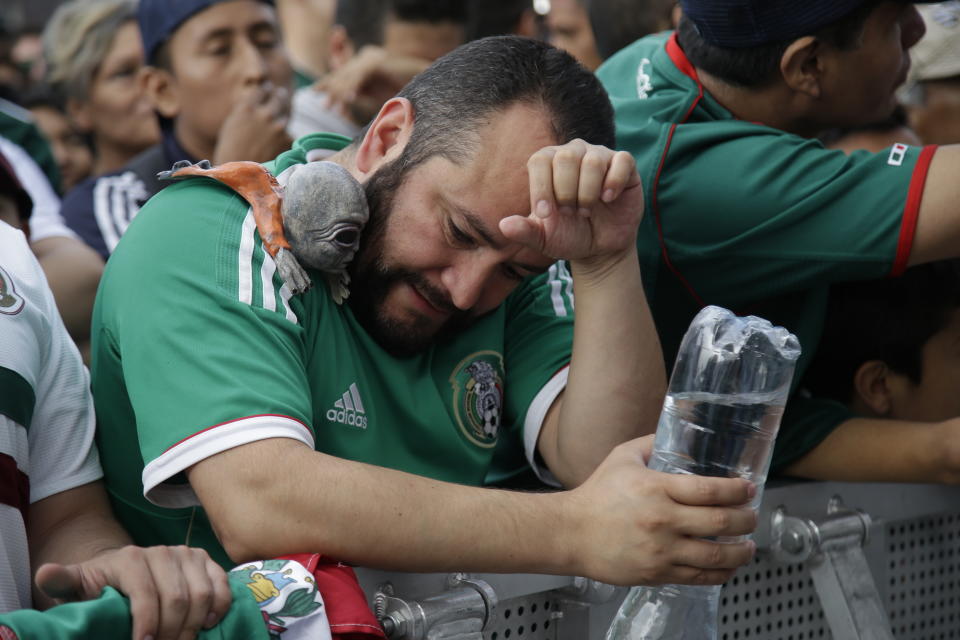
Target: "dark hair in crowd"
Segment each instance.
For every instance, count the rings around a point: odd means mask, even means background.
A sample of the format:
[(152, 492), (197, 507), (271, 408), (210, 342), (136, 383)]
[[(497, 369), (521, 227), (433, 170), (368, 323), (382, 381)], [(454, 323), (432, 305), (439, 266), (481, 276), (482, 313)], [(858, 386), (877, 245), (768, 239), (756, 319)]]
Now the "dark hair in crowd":
[(368, 45), (379, 45), (383, 43), (385, 23), (388, 15), (405, 22), (426, 22), (430, 23), (449, 22), (465, 25), (467, 18), (466, 0), (337, 0), (335, 23), (343, 27), (356, 49)]
[(910, 267), (901, 277), (866, 282), (846, 283), (832, 287), (824, 331), (815, 356), (805, 376), (803, 385), (815, 396), (831, 398), (847, 404), (854, 396), (854, 373), (865, 362), (876, 360), (883, 362), (894, 371), (907, 377), (917, 385), (922, 381), (922, 349), (931, 337), (945, 327), (952, 312), (960, 308), (960, 261), (952, 260)]
[(640, 2), (636, 0), (588, 0), (586, 4), (592, 30), (598, 52), (604, 60), (641, 37), (670, 28), (672, 12), (677, 0), (647, 0)]
[[(710, 44), (703, 39), (692, 21), (682, 16), (678, 29), (679, 44), (690, 61), (694, 66), (731, 85), (754, 88), (769, 85), (778, 75), (781, 58), (790, 44), (800, 37), (743, 49), (720, 47)], [(865, 23), (870, 14), (884, 0), (867, 0), (855, 10), (831, 24), (811, 34), (827, 44), (841, 50), (852, 50), (859, 47)]]
[(469, 154), (481, 136), (481, 126), (492, 113), (517, 103), (545, 106), (559, 144), (579, 137), (589, 143), (613, 147), (615, 142), (612, 106), (605, 91), (595, 76), (584, 68), (570, 55), (543, 42), (515, 36), (497, 36), (471, 42), (438, 59), (433, 65), (413, 79), (398, 95), (412, 101), (415, 117), (413, 133), (403, 155), (408, 169), (435, 155), (441, 155), (457, 163)]
[(525, 11), (532, 10), (532, 0), (468, 0), (467, 41), (495, 35), (502, 35), (514, 33)]

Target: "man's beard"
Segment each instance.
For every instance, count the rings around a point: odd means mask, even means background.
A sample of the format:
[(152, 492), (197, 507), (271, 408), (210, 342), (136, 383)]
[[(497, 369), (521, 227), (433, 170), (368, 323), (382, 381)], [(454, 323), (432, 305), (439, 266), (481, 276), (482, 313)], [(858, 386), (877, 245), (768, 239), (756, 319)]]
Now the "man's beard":
[[(384, 258), (387, 224), (392, 211), (394, 195), (401, 186), (407, 173), (406, 158), (402, 157), (378, 169), (364, 185), (370, 213), (357, 254), (349, 267), (351, 293), (348, 302), (359, 323), (379, 345), (394, 356), (408, 357), (426, 350), (433, 342), (463, 330), (474, 320), (473, 314), (457, 308), (446, 294), (417, 272), (387, 264)], [(416, 316), (410, 321), (389, 316), (383, 308), (386, 296), (395, 286), (402, 283), (410, 285), (433, 306), (450, 315), (438, 329), (426, 316)]]

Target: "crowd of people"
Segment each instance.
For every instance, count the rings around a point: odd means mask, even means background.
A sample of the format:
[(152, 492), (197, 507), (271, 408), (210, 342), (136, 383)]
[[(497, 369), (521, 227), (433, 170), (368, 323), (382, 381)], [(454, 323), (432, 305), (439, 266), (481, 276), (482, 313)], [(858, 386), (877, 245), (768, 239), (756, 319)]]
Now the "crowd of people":
[[(960, 2), (913, 3), (893, 0), (553, 0), (544, 15), (526, 0), (66, 0), (38, 32), (5, 33), (0, 49), (0, 598), (0, 637), (273, 638), (383, 638), (350, 565), (409, 571), (527, 572), (582, 575), (613, 584), (721, 584), (754, 555), (753, 542), (718, 543), (714, 537), (747, 535), (756, 527), (755, 486), (743, 479), (660, 474), (645, 467), (678, 343), (694, 315), (708, 303), (764, 317), (795, 332), (804, 348), (771, 463), (772, 473), (822, 480), (960, 483), (960, 232), (958, 167), (960, 159)], [(298, 171), (318, 161), (338, 164), (368, 200), (367, 225), (283, 226), (277, 202)], [(348, 259), (349, 298), (321, 272), (309, 270), (310, 290), (300, 294), (275, 248), (300, 253), (304, 243), (336, 243)], [(205, 167), (257, 163), (272, 175), (255, 200)], [(315, 189), (316, 216), (344, 204), (338, 189)], [(161, 181), (174, 165), (208, 177)]]

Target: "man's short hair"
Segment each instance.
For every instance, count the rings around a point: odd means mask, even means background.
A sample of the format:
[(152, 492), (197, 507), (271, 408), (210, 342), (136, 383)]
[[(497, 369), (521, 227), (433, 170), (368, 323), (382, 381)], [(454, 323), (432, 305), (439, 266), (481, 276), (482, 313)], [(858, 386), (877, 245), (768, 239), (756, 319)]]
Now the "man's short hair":
[[(679, 44), (694, 67), (699, 68), (730, 85), (749, 88), (757, 88), (769, 85), (778, 77), (781, 58), (789, 45), (798, 37), (745, 48), (730, 48), (717, 46), (709, 43), (702, 37), (694, 23), (683, 15), (678, 28)], [(868, 17), (883, 0), (866, 0), (863, 4), (840, 19), (810, 34), (831, 46), (841, 50), (852, 50), (859, 47), (865, 23)]]
[(422, 22), (433, 23), (450, 22), (458, 24), (466, 24), (467, 14), (465, 0), (337, 0), (335, 23), (343, 27), (356, 49), (369, 45), (383, 45), (386, 20), (388, 16), (404, 22)]
[(483, 134), (482, 126), (491, 114), (518, 103), (544, 107), (559, 145), (580, 137), (588, 143), (613, 147), (615, 143), (612, 106), (606, 92), (594, 75), (585, 69), (569, 54), (544, 42), (515, 36), (496, 36), (473, 41), (440, 58), (425, 71), (414, 78), (397, 96), (411, 100), (414, 111), (414, 129), (403, 155), (407, 170), (433, 156), (440, 155), (457, 164), (467, 158)]
[(604, 60), (636, 40), (649, 34), (658, 32), (670, 27), (672, 12), (677, 0), (645, 0), (641, 3), (634, 0), (588, 0), (587, 9), (597, 49)]
[(864, 282), (846, 283), (832, 286), (823, 336), (802, 385), (815, 396), (829, 398), (848, 404), (854, 397), (854, 375), (863, 363), (874, 360), (883, 362), (891, 369), (917, 384), (922, 382), (922, 352), (925, 344), (947, 325), (951, 313), (960, 307), (960, 261), (952, 260), (910, 267), (901, 277)]

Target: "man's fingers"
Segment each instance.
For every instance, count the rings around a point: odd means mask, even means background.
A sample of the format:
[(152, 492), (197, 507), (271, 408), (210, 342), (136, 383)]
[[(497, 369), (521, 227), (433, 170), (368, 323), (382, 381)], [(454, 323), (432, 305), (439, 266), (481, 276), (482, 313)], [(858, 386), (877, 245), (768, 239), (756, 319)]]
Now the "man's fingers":
[(81, 569), (75, 565), (63, 565), (55, 563), (46, 563), (37, 570), (35, 578), (36, 584), (47, 596), (60, 601), (70, 601), (84, 599)]
[(500, 221), (499, 226), (501, 232), (508, 240), (520, 243), (539, 251), (542, 246), (541, 228), (530, 219), (522, 216), (515, 215), (504, 218)]
[(674, 549), (675, 564), (699, 569), (716, 570), (734, 570), (750, 561), (754, 556), (756, 547), (754, 542), (750, 541), (735, 543), (724, 543), (693, 539), (688, 539), (678, 542)]
[(627, 187), (639, 184), (639, 177), (636, 171), (636, 162), (632, 155), (622, 150), (614, 154), (605, 175), (603, 186), (602, 200), (606, 203), (610, 203), (618, 198)]
[(146, 549), (147, 561), (157, 587), (157, 599), (159, 603), (159, 622), (156, 640), (178, 640), (186, 618), (190, 610), (189, 594), (191, 590), (184, 577), (182, 568), (169, 547), (153, 547)]
[(755, 530), (758, 519), (756, 511), (748, 506), (743, 506), (738, 508), (728, 507), (681, 507), (677, 511), (677, 529), (688, 535), (697, 537), (720, 536), (738, 536), (750, 534)]
[[(186, 589), (186, 611), (179, 621), (178, 640), (193, 640), (200, 631), (207, 626), (208, 618), (213, 606), (214, 590), (204, 560), (205, 554), (200, 555), (188, 547), (170, 547), (171, 564), (179, 567), (182, 573), (183, 585)], [(161, 609), (161, 619), (166, 625), (166, 611)], [(161, 586), (161, 603), (165, 605), (165, 595)]]
[(590, 148), (581, 160), (577, 198), (577, 205), (581, 215), (589, 215), (592, 209), (600, 199), (602, 190), (608, 170), (609, 156), (609, 150), (598, 148)]
[(718, 585), (723, 584), (730, 580), (735, 573), (735, 569), (703, 569), (695, 567), (681, 566), (675, 566), (670, 571), (670, 577), (664, 580), (662, 584), (713, 585)]
[(561, 211), (574, 212), (577, 207), (577, 199), (580, 176), (581, 161), (583, 157), (583, 150), (569, 146), (565, 146), (557, 151), (553, 156), (552, 167), (553, 172), (552, 181), (555, 200)]
[(117, 571), (114, 577), (107, 581), (129, 598), (132, 620), (132, 640), (142, 640), (147, 637), (157, 638), (160, 621), (160, 605), (154, 577), (146, 560), (145, 550), (141, 548), (127, 547), (116, 552), (124, 556), (124, 569)]
[(720, 478), (690, 475), (668, 474), (670, 476), (665, 482), (667, 494), (675, 501), (679, 503), (694, 506), (728, 505), (733, 506), (746, 504), (751, 501), (756, 494), (756, 488), (754, 484), (746, 480), (738, 478)]
[(531, 212), (543, 219), (556, 210), (553, 185), (553, 157), (556, 152), (556, 148), (550, 147), (537, 151), (527, 162), (528, 176), (530, 186)]
[(200, 549), (194, 549), (195, 552), (202, 554), (204, 566), (213, 589), (211, 608), (204, 627), (209, 628), (216, 624), (225, 617), (232, 603), (233, 595), (231, 591), (227, 575), (222, 567), (209, 558), (206, 552)]

